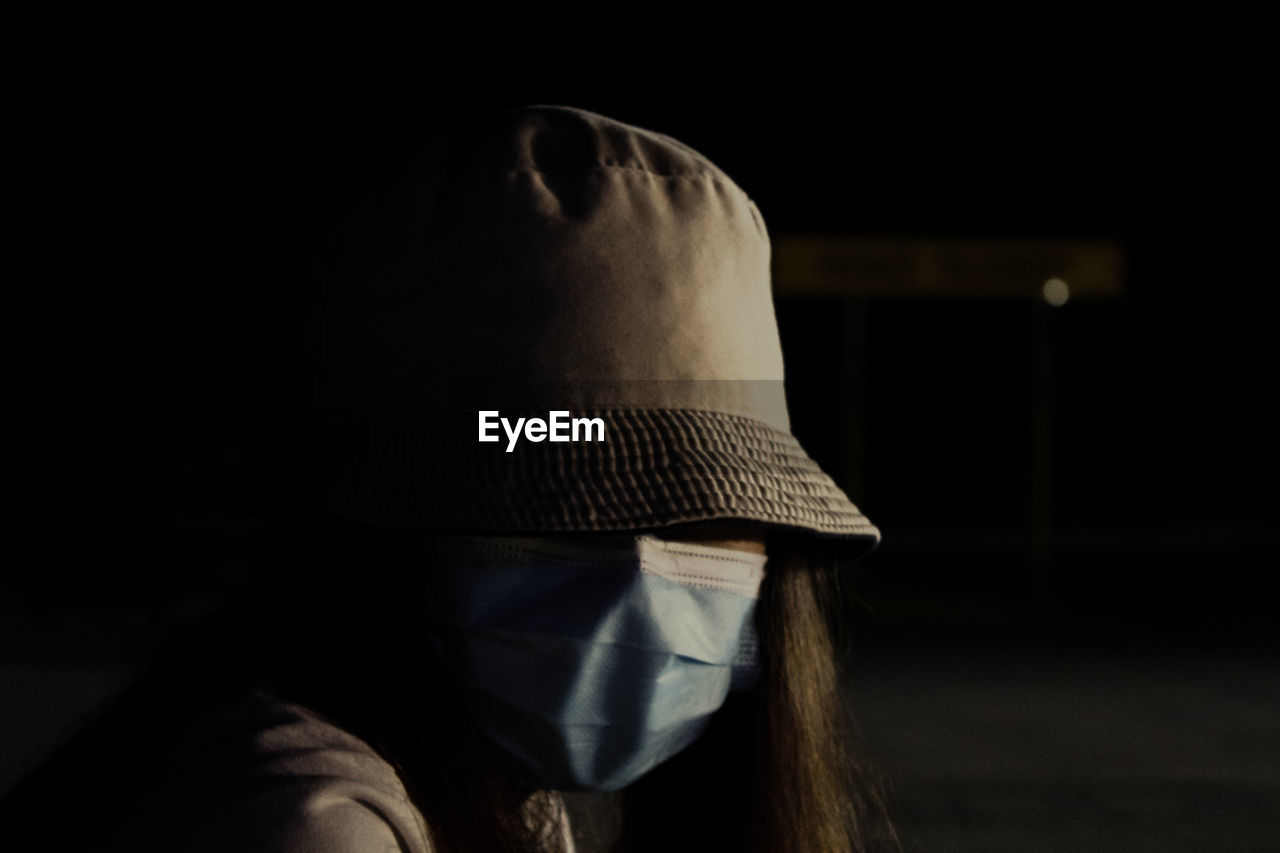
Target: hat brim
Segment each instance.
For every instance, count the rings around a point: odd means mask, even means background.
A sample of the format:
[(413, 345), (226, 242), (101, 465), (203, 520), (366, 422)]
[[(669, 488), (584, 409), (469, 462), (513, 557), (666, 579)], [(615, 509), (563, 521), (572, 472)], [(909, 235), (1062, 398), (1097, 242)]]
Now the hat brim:
[(521, 441), (508, 452), (508, 439), (481, 445), (471, 431), (468, 441), (416, 419), (365, 416), (313, 419), (306, 429), (304, 461), (291, 490), (291, 500), (359, 522), (383, 527), (518, 533), (622, 532), (710, 521), (744, 520), (819, 536), (854, 557), (867, 553), (879, 543), (880, 533), (789, 433), (751, 417), (693, 409), (616, 409), (575, 412), (576, 417), (601, 417), (607, 425), (605, 441)]

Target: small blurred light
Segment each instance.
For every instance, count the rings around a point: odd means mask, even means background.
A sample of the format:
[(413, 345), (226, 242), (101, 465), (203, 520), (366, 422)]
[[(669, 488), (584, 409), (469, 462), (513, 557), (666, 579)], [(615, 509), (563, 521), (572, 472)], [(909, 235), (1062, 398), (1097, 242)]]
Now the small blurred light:
[(1056, 277), (1048, 279), (1044, 284), (1042, 291), (1044, 300), (1052, 306), (1057, 307), (1064, 305), (1068, 301), (1069, 295), (1069, 289), (1067, 283), (1062, 279)]

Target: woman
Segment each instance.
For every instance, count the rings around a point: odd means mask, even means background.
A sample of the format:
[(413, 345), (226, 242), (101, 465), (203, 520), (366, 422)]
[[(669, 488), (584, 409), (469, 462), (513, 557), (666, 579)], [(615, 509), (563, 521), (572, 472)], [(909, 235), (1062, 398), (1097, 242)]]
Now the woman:
[[(518, 851), (572, 849), (562, 790), (597, 817), (596, 849), (848, 851), (895, 844), (872, 788), (850, 762), (822, 590), (834, 561), (870, 551), (879, 534), (790, 436), (770, 289), (768, 238), (756, 207), (717, 167), (677, 141), (577, 109), (531, 106), (440, 135), (421, 156), (365, 187), (321, 241), (310, 318), (308, 398), (292, 425), (285, 504), (266, 544), (263, 585), (99, 728), (96, 781), (80, 785), (98, 848)], [(28, 792), (33, 810), (51, 801)]]

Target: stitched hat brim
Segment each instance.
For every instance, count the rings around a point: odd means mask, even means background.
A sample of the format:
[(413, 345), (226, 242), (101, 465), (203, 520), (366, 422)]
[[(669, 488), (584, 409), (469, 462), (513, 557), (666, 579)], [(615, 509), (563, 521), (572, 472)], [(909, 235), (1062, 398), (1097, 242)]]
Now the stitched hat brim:
[(291, 500), (366, 524), (403, 529), (471, 530), (504, 533), (618, 532), (718, 520), (746, 520), (816, 535), (855, 557), (870, 551), (879, 541), (879, 532), (790, 434), (756, 419), (719, 412), (688, 409), (622, 409), (575, 412), (575, 416), (604, 418), (609, 427), (606, 441), (521, 442), (508, 453), (506, 439), (490, 445), (452, 439), (419, 419), (344, 415), (310, 422), (303, 444), (305, 457)]

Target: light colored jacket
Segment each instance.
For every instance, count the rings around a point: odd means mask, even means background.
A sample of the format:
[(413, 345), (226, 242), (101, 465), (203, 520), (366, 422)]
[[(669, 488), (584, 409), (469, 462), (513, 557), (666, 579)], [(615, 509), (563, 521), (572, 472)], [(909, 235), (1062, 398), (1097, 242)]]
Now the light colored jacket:
[[(393, 767), (363, 741), (304, 708), (255, 692), (236, 704), (202, 717), (197, 737), (221, 742), (219, 764), (209, 771), (226, 774), (226, 797), (201, 815), (201, 820), (175, 847), (188, 853), (236, 850), (242, 853), (306, 851), (310, 853), (434, 853), (429, 830)], [(555, 803), (567, 851), (574, 850), (564, 803), (557, 797)]]

